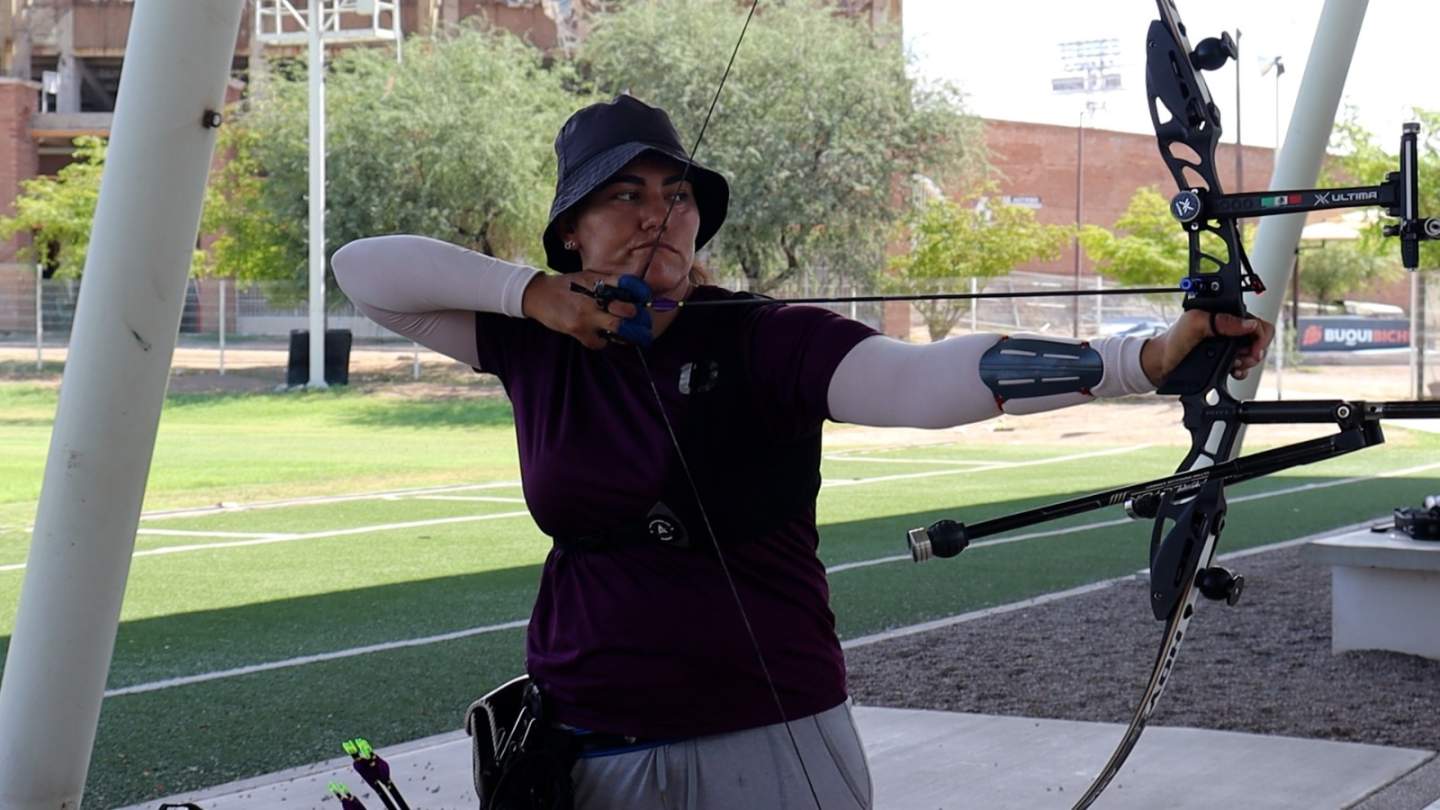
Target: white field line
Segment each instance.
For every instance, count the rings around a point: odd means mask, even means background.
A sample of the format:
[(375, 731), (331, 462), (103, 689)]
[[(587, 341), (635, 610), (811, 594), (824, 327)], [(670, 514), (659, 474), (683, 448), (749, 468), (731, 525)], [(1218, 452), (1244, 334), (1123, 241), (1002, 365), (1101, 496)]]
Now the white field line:
[[(299, 534), (278, 533), (228, 542), (163, 547), (138, 551), (132, 556), (139, 557), (214, 549), (252, 546), (368, 533), (398, 529), (526, 516), (528, 512), (516, 511), (476, 516), (463, 516)], [(1439, 462), (1376, 474), (1302, 485), (1230, 498), (1229, 503), (1239, 503), (1355, 483), (1374, 479), (1396, 477), (1440, 468)], [(1026, 533), (975, 542), (972, 547), (1004, 544), (1132, 523), (1129, 518), (1119, 518), (1071, 527)], [(1022, 462), (1003, 464), (1004, 468), (1030, 466), (1133, 451), (1149, 445), (1137, 445), (1132, 447)], [(885, 564), (910, 561), (910, 555), (892, 555), (884, 557), (841, 564), (826, 569), (831, 573)], [(855, 485), (868, 482), (972, 472), (976, 470), (946, 470), (896, 476), (883, 476), (835, 483), (842, 485)], [(25, 570), (25, 563), (0, 565), (0, 573)], [(467, 485), (468, 489), (504, 485)], [(144, 533), (164, 530), (140, 530)]]
[[(1322, 482), (1310, 483), (1257, 493), (1227, 498), (1228, 503), (1233, 504), (1265, 499), (1379, 479), (1399, 477), (1440, 468), (1440, 461), (1366, 476), (1359, 476)], [(971, 543), (969, 548), (1006, 544), (1027, 540), (1064, 535), (1096, 529), (1126, 525), (1139, 522), (1126, 517), (1068, 527), (1011, 535)], [(892, 563), (913, 561), (910, 555), (904, 554), (840, 564), (827, 568), (827, 573), (835, 573), (848, 570)]]
[[(377, 525), (299, 534), (279, 534), (265, 535), (252, 539), (223, 542), (162, 547), (137, 551), (131, 556), (137, 558), (194, 551), (255, 546), (362, 534), (402, 529), (530, 516), (528, 511), (513, 511), (499, 513), (442, 518)], [(24, 570), (25, 564), (0, 565), (0, 572)]]
[(479, 627), (419, 638), (388, 642), (326, 653), (298, 657), (260, 664), (145, 683), (106, 691), (103, 695), (107, 698), (148, 692), (209, 681), (347, 658), (397, 649), (457, 640), (473, 636), (511, 629), (525, 628), (529, 620), (518, 620), (499, 624)]
[(265, 501), (246, 504), (224, 504), (215, 506), (156, 511), (141, 514), (142, 520), (159, 520), (186, 517), (192, 517), (299, 506), (337, 503), (441, 493), (488, 489), (520, 488), (519, 480), (481, 484), (464, 484), (327, 496), (319, 496), (272, 501)]
[[(158, 681), (107, 691), (105, 697), (114, 697), (338, 659), (402, 648), (426, 645), (527, 626), (529, 620), (517, 620), (432, 636), (390, 642), (220, 671)], [(842, 648), (846, 650), (1032, 607), (1104, 589), (1136, 575), (1118, 577), (992, 607), (858, 637), (842, 642)], [(1230, 501), (1255, 500), (1304, 491), (1380, 478), (1394, 477), (1440, 467), (1440, 462), (1370, 476), (1349, 478), (1321, 485), (1305, 485), (1235, 498)], [(1332, 536), (1348, 533), (1370, 525), (1374, 520), (1324, 531), (1304, 537), (1219, 555), (1217, 559), (1228, 560), (1290, 547)], [(908, 554), (827, 567), (827, 575), (877, 564), (911, 560)], [(1072, 528), (1065, 531), (1077, 531), (1126, 521), (1111, 521)], [(982, 542), (975, 545), (988, 545), (1013, 541), (1016, 537)]]
[(393, 523), (287, 535), (277, 535), (228, 543), (201, 544), (150, 549), (138, 552), (134, 556), (149, 556), (195, 550), (238, 547), (356, 535), (377, 532), (472, 522), (528, 516), (528, 511), (513, 511), (492, 514), (459, 516)]
[[(1004, 614), (1109, 588), (1116, 584), (1149, 574), (1147, 568), (1134, 575), (1117, 577), (1009, 603), (933, 620), (852, 639), (842, 642), (842, 649), (847, 650)], [(1288, 548), (1326, 538), (1345, 534), (1372, 525), (1371, 521), (1330, 529), (1307, 536), (1216, 556), (1216, 560), (1225, 561)]]
[(1130, 446), (1019, 462), (997, 462), (985, 467), (973, 467), (871, 477), (856, 479), (828, 480), (822, 484), (822, 489), (869, 484), (889, 481), (969, 474), (1061, 463), (1078, 460), (1130, 453), (1150, 447), (1150, 444), (1138, 444)]
[[(262, 545), (446, 524), (524, 516), (529, 514), (526, 510), (475, 516), (465, 516), (358, 527), (346, 529), (298, 534), (277, 533), (256, 535), (249, 539), (226, 542), (162, 547), (136, 552), (132, 557), (139, 557), (195, 551)], [(1130, 452), (1150, 446), (1143, 445), (1021, 462), (996, 463), (986, 469), (1004, 469), (1064, 462), (1104, 455)], [(976, 469), (947, 470), (839, 481), (832, 484), (842, 486), (911, 478), (974, 472), (978, 470)], [(463, 496), (422, 496), (417, 493), (424, 493), (510, 487), (518, 484), (503, 482), (494, 484), (462, 485), (441, 489), (413, 490), (405, 491), (404, 498), (459, 498)], [(393, 498), (402, 495), (398, 492), (343, 496), (323, 500), (330, 503), (351, 500)], [(185, 516), (193, 516), (241, 511), (252, 507), (236, 506), (184, 511)], [(256, 504), (253, 508), (272, 508), (300, 503), (314, 503), (316, 499), (301, 499), (296, 501)], [(24, 570), (25, 564), (0, 565), (0, 572)], [(181, 512), (165, 513), (164, 517), (180, 516)], [(141, 529), (142, 533), (164, 530)], [(504, 499), (487, 499), (499, 502), (511, 502)], [(208, 532), (194, 536), (212, 536)]]
[[(521, 485), (519, 480), (481, 484), (463, 484), (328, 496), (320, 496), (241, 504), (228, 504), (213, 506), (150, 512), (142, 514), (142, 520), (160, 520), (184, 517), (195, 517), (238, 512), (378, 499), (387, 500), (414, 498), (475, 490), (517, 488)], [(1053, 462), (1060, 462), (1119, 452), (1130, 452), (1150, 445), (1139, 445), (1129, 448), (1120, 448), (1093, 454), (1084, 454), (1023, 462), (936, 461), (914, 460), (918, 463), (980, 465), (988, 469), (1001, 469), (1018, 466), (1029, 466)], [(835, 485), (851, 485), (873, 480), (891, 480), (895, 477), (882, 477), (873, 479), (860, 479), (835, 482)], [(842, 459), (886, 462), (885, 459)], [(940, 471), (936, 474), (947, 474), (952, 471)]]
[(840, 462), (880, 463), (926, 465), (949, 466), (990, 466), (1000, 462), (989, 462), (973, 460), (949, 460), (914, 458), (874, 457), (855, 455), (834, 454), (824, 456), (825, 460)]
[(525, 499), (520, 497), (478, 496), (432, 495), (422, 495), (405, 497), (395, 496), (386, 496), (391, 500), (421, 500), (444, 501), (501, 503), (525, 503)]
[[(108, 698), (162, 690), (169, 688), (394, 650), (440, 643), (528, 626), (528, 620), (515, 620), (508, 622), (465, 629), (436, 635), (382, 643), (188, 676), (160, 680), (106, 691), (104, 696)], [(859, 637), (842, 642), (842, 649), (851, 649), (1007, 613), (1105, 589), (1144, 573), (1118, 577), (1022, 600)], [(1225, 560), (1277, 550), (1352, 531), (1367, 526), (1369, 522), (1329, 530), (1305, 537), (1221, 555), (1217, 559)], [(830, 567), (827, 572), (843, 571), (845, 566)]]
[(1131, 579), (1134, 575), (1127, 575), (1010, 603), (991, 607), (893, 629), (844, 641), (841, 645), (843, 650), (847, 650), (907, 636), (922, 633), (976, 620), (1016, 611), (1108, 588), (1117, 583)]
[(141, 527), (137, 531), (137, 535), (188, 537), (250, 538), (270, 538), (280, 536), (291, 536), (283, 533), (265, 532), (243, 532), (153, 529)]

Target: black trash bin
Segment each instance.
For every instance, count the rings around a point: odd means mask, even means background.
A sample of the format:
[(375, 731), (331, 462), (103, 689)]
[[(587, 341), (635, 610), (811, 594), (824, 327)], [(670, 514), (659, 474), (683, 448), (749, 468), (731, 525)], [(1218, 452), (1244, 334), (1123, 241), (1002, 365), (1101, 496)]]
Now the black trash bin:
[[(349, 329), (331, 329), (326, 331), (324, 350), (324, 380), (329, 385), (348, 385), (348, 368), (353, 336)], [(289, 355), (286, 381), (288, 386), (298, 386), (307, 384), (310, 378), (309, 363), (309, 329), (293, 329), (290, 333)]]

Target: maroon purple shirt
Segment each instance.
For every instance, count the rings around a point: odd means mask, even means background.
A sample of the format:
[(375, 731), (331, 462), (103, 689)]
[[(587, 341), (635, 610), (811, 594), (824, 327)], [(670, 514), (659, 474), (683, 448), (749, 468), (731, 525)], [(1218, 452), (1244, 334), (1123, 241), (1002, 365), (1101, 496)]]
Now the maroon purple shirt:
[[(665, 547), (657, 542), (598, 552), (551, 551), (546, 561), (527, 638), (527, 670), (555, 703), (557, 720), (577, 727), (648, 738), (706, 735), (766, 725), (780, 720), (728, 584), (714, 553)], [(594, 352), (532, 320), (482, 313), (476, 317), (480, 369), (499, 376), (513, 404), (524, 492), (529, 510), (542, 531), (554, 537), (581, 535), (642, 518), (656, 503), (670, 476), (684, 476), (636, 350), (618, 345)], [(757, 540), (725, 546), (725, 558), (789, 720), (832, 708), (846, 698), (844, 663), (834, 625), (812, 508)], [(875, 330), (821, 308), (773, 305), (753, 319), (750, 392), (765, 403), (763, 424), (750, 426), (760, 434), (791, 435), (828, 419), (827, 391), (840, 359)], [(665, 408), (672, 417), (688, 406), (679, 378), (701, 339), (683, 311), (644, 355)], [(706, 509), (727, 508), (731, 500), (724, 491), (700, 493)], [(724, 296), (718, 288), (700, 287), (691, 300)]]

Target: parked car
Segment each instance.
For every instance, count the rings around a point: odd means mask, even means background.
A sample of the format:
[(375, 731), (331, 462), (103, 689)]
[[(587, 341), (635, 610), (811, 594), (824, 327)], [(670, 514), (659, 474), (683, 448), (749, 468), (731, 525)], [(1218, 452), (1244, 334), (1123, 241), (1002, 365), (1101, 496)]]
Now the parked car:
[(1102, 323), (1097, 336), (1102, 337), (1120, 336), (1155, 337), (1168, 330), (1169, 324), (1155, 318), (1143, 316), (1123, 316), (1105, 319)]

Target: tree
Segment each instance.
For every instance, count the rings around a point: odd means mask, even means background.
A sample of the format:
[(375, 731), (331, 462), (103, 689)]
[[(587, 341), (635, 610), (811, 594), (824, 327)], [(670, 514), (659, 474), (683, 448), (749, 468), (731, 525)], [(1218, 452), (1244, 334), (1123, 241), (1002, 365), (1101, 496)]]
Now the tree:
[[(1350, 109), (1342, 122), (1336, 126), (1331, 146), (1334, 155), (1333, 168), (1326, 173), (1325, 181), (1330, 184), (1379, 184), (1399, 166), (1399, 158), (1379, 145), (1372, 134), (1357, 122), (1355, 110)], [(1413, 118), (1422, 126), (1417, 171), (1420, 178), (1418, 207), (1422, 215), (1435, 216), (1440, 212), (1440, 183), (1433, 182), (1440, 172), (1440, 111), (1415, 109)], [(1398, 255), (1397, 240), (1384, 238), (1381, 232), (1382, 222), (1378, 221), (1365, 232), (1360, 246), (1371, 253)], [(1428, 271), (1440, 266), (1440, 242), (1421, 242), (1420, 267)], [(1301, 273), (1310, 272), (1308, 260)]]
[(1403, 274), (1398, 258), (1393, 251), (1380, 255), (1361, 245), (1343, 243), (1325, 245), (1322, 249), (1307, 250), (1303, 253), (1302, 268), (1298, 276), (1301, 290), (1316, 301), (1323, 304), (1337, 301), (1352, 291), (1395, 280)]
[[(91, 135), (75, 139), (74, 161), (64, 167), (54, 176), (39, 176), (21, 181), (21, 191), (15, 202), (16, 214), (12, 217), (0, 217), (0, 238), (9, 239), (22, 232), (31, 233), (31, 244), (17, 252), (17, 258), (36, 262), (54, 271), (54, 278), (77, 279), (83, 274), (105, 161), (107, 142)], [(203, 256), (197, 251), (192, 268), (201, 267)]]
[[(398, 231), (428, 235), (502, 257), (541, 262), (540, 239), (555, 178), (551, 146), (554, 133), (579, 102), (565, 87), (574, 82), (566, 65), (547, 65), (541, 52), (510, 34), (472, 27), (434, 38), (408, 40), (402, 65), (385, 49), (351, 49), (336, 56), (327, 79), (327, 248), (334, 249), (355, 238)], [(248, 281), (285, 281), (297, 296), (304, 292), (308, 251), (308, 196), (305, 65), (280, 64), (255, 88), (221, 143), (232, 158), (211, 190), (205, 229), (222, 235), (211, 249), (215, 272)]]
[(1098, 273), (1128, 286), (1172, 286), (1188, 269), (1189, 256), (1188, 237), (1170, 213), (1168, 201), (1152, 186), (1138, 190), (1132, 197), (1125, 212), (1115, 223), (1115, 233), (1100, 226), (1087, 225), (1080, 230), (1079, 240), (1086, 253), (1092, 260)]
[[(811, 3), (788, 3), (763, 7), (747, 33), (696, 159), (725, 174), (733, 186), (729, 218), (708, 258), (721, 271), (743, 275), (750, 289), (764, 291), (823, 267), (840, 278), (866, 278), (883, 266), (887, 239), (905, 212), (894, 179), (922, 172), (948, 185), (979, 173), (984, 161), (978, 120), (965, 113), (957, 93), (946, 87), (919, 87), (905, 73), (905, 59), (896, 29), (871, 30), (865, 23)], [(689, 147), (699, 130), (742, 23), (743, 10), (729, 0), (675, 0), (663, 3), (630, 3), (617, 12), (599, 16), (580, 53), (581, 68), (605, 94), (627, 91), (670, 112)]]
[[(1372, 135), (1359, 124), (1353, 108), (1337, 128), (1332, 140), (1332, 149), (1340, 154), (1335, 165), (1354, 182), (1361, 184), (1377, 184), (1399, 166), (1398, 158), (1377, 145)], [(1435, 216), (1440, 210), (1440, 185), (1433, 180), (1440, 171), (1440, 111), (1415, 109), (1413, 118), (1421, 124), (1417, 172), (1420, 179), (1417, 206), (1422, 215)], [(1440, 242), (1420, 242), (1419, 274), (1415, 279), (1415, 311), (1409, 313), (1417, 326), (1413, 339), (1418, 351), (1414, 359), (1414, 396), (1425, 398), (1426, 348), (1428, 344), (1426, 307), (1428, 278), (1440, 263)], [(1382, 280), (1385, 265), (1392, 263), (1399, 250), (1395, 240), (1382, 237), (1382, 223), (1378, 221), (1364, 233), (1358, 248), (1372, 256), (1388, 257), (1390, 263), (1374, 265), (1370, 269)], [(1302, 287), (1309, 285), (1314, 256), (1327, 251), (1307, 254), (1300, 273)], [(1369, 284), (1368, 280), (1354, 285)]]
[[(986, 279), (1004, 275), (1025, 261), (1055, 259), (1069, 231), (1065, 228), (1038, 223), (1032, 210), (1021, 206), (999, 203), (988, 197), (973, 197), (966, 206), (943, 199), (932, 200), (912, 213), (902, 225), (901, 238), (908, 234), (912, 246), (907, 253), (894, 257), (890, 263), (891, 274), (883, 280), (888, 291), (916, 294), (956, 289), (969, 279)], [(944, 338), (974, 303), (970, 301), (932, 300), (915, 304), (925, 322), (932, 341)]]
[[(1135, 191), (1124, 214), (1115, 222), (1114, 231), (1098, 226), (1088, 225), (1080, 229), (1078, 240), (1088, 256), (1094, 261), (1097, 273), (1127, 286), (1144, 287), (1178, 287), (1178, 282), (1190, 272), (1189, 234), (1180, 226), (1171, 213), (1168, 200), (1154, 187), (1145, 187)], [(1216, 262), (1226, 260), (1227, 250), (1223, 239), (1208, 231), (1201, 231), (1200, 250), (1217, 261), (1203, 262), (1199, 272), (1215, 272), (1218, 268)], [(1246, 229), (1242, 237), (1246, 249), (1252, 244), (1257, 229)], [(1174, 302), (1171, 297), (1157, 300), (1163, 310)]]

